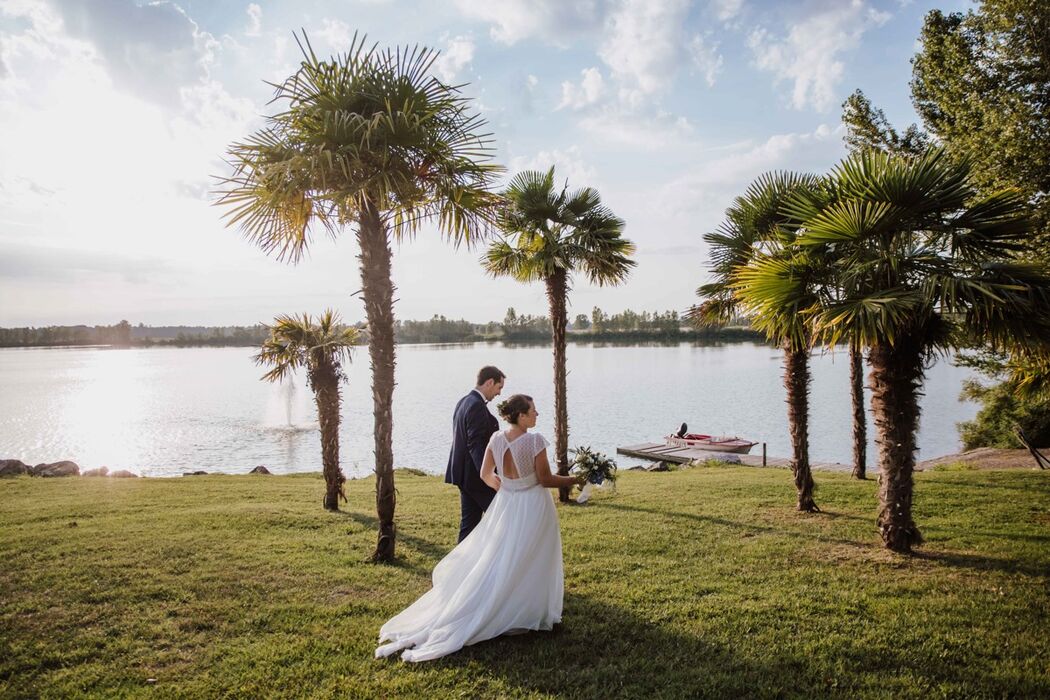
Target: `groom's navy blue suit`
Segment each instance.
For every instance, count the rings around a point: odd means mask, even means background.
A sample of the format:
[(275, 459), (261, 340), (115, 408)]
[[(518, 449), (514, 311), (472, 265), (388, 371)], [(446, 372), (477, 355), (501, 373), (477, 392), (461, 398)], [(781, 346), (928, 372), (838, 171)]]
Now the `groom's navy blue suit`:
[(459, 535), (460, 543), (480, 521), (482, 514), (489, 506), (496, 492), (482, 481), (480, 474), (486, 448), (491, 436), (498, 428), (498, 421), (487, 409), (485, 400), (478, 391), (473, 390), (458, 402), (453, 416), (453, 440), (444, 482), (458, 485), (461, 495), (461, 523)]

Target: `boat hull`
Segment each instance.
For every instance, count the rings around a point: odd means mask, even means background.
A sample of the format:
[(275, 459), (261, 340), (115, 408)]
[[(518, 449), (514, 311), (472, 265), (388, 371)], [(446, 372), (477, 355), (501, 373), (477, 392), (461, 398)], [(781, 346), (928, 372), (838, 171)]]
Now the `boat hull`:
[(709, 439), (682, 438), (672, 435), (665, 438), (666, 443), (670, 446), (686, 447), (714, 452), (737, 454), (747, 454), (754, 445), (759, 444), (748, 440), (734, 439), (721, 441)]

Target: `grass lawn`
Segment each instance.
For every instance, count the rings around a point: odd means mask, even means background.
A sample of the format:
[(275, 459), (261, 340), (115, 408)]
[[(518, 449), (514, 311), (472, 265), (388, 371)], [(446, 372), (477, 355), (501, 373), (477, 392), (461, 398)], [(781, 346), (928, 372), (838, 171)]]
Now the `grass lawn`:
[(0, 480), (0, 696), (293, 697), (814, 697), (1050, 697), (1050, 471), (937, 471), (917, 475), (915, 516), (928, 542), (914, 558), (892, 555), (881, 549), (873, 526), (876, 484), (833, 473), (817, 473), (819, 514), (796, 514), (790, 474), (776, 469), (699, 467), (664, 473), (624, 473), (617, 494), (601, 495), (588, 506), (559, 507), (565, 553), (566, 593), (564, 623), (556, 631), (488, 641), (441, 660), (417, 665), (371, 658), (380, 625), (428, 588), (431, 568), (456, 543), (458, 493), (435, 477), (398, 473), (398, 564), (386, 566), (366, 563), (375, 541), (373, 483), (349, 482), (346, 513), (328, 514), (320, 508), (323, 489), (319, 476), (209, 476), (174, 479), (26, 478)]

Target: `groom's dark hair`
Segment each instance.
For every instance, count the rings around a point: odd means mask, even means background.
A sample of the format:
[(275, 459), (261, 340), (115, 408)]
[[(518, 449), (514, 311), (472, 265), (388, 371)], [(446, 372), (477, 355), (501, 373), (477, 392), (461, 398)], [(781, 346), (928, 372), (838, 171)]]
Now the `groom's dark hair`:
[(477, 378), (476, 386), (481, 386), (489, 380), (493, 380), (498, 383), (504, 380), (506, 375), (494, 366), (485, 366), (480, 369)]

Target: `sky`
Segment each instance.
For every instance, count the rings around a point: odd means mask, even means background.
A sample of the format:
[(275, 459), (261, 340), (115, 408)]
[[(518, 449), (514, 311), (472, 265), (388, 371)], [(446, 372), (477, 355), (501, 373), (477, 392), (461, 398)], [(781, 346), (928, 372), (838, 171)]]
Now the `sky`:
[[(356, 245), (349, 229), (333, 241), (319, 234), (305, 259), (295, 266), (269, 258), (223, 222), (214, 192), (227, 146), (263, 126), (273, 89), (266, 81), (280, 81), (295, 71), (300, 54), (292, 32), (305, 31), (319, 55), (345, 51), (356, 31), (382, 46), (421, 44), (442, 51), (433, 69), (442, 80), (460, 84), (495, 136), (496, 161), (513, 173), (555, 166), (558, 181), (598, 188), (606, 205), (627, 222), (624, 235), (637, 245), (637, 267), (623, 286), (596, 288), (577, 278), (570, 296), (570, 313), (687, 309), (707, 275), (704, 233), (717, 227), (727, 206), (761, 173), (775, 169), (824, 173), (845, 155), (840, 103), (858, 87), (900, 127), (916, 121), (907, 86), (923, 18), (929, 10), (960, 11), (972, 6), (965, 0), (699, 0), (430, 0), (295, 0), (244, 2), (237, 0), (0, 0), (0, 327), (132, 322), (150, 325), (251, 325), (283, 313), (318, 312), (330, 306), (352, 323), (364, 319)], [(425, 319), (437, 314), (479, 322), (502, 319), (509, 306), (519, 313), (546, 314), (544, 287), (488, 277), (478, 264), (483, 248), (455, 248), (431, 225), (394, 246), (395, 314), (400, 319)]]

